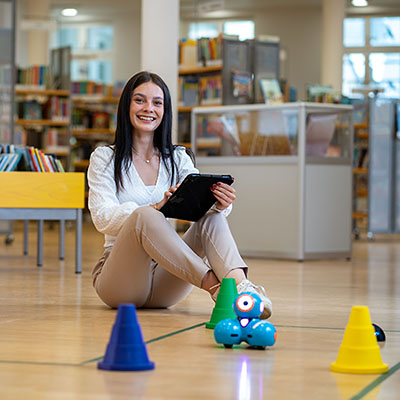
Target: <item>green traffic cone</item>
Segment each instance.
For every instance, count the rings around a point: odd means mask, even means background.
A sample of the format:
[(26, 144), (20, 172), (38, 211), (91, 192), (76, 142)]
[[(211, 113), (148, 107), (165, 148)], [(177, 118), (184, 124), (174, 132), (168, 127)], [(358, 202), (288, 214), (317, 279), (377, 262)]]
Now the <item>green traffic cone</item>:
[(236, 319), (237, 317), (233, 309), (233, 304), (235, 299), (238, 295), (238, 293), (235, 278), (223, 278), (221, 284), (219, 293), (217, 297), (216, 303), (212, 313), (210, 321), (206, 323), (206, 328), (210, 329), (214, 329), (217, 323), (222, 320), (227, 319)]

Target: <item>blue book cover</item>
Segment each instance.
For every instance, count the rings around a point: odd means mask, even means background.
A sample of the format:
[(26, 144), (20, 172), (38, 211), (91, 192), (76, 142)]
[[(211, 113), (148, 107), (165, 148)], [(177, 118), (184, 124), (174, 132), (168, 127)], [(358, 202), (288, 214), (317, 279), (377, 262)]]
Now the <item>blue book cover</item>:
[(24, 149), (26, 159), (30, 168), (30, 172), (31, 171), (35, 172), (35, 169), (33, 164), (32, 161), (29, 151), (29, 149), (30, 148), (26, 147)]
[(18, 164), (21, 159), (21, 153), (12, 153), (14, 154), (10, 154), (10, 160), (5, 170), (7, 172), (11, 172), (15, 170)]
[(6, 168), (9, 161), (10, 156), (7, 152), (7, 154), (1, 154), (0, 157), (0, 172), (5, 171)]

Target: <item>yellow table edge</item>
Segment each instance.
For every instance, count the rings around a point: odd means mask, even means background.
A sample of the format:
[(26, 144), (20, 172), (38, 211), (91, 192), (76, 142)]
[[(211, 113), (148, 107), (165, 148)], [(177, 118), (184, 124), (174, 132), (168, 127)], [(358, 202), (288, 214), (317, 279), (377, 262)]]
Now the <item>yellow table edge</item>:
[(85, 204), (85, 174), (81, 172), (49, 173), (29, 172), (0, 172), (0, 186), (1, 190), (0, 201), (0, 208), (84, 208)]

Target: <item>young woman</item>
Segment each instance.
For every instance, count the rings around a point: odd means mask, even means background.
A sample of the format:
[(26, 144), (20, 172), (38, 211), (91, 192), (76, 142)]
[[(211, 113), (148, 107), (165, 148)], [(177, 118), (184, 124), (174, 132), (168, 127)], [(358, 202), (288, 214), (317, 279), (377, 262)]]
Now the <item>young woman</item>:
[(192, 225), (181, 238), (159, 210), (189, 173), (197, 173), (192, 157), (185, 147), (173, 145), (171, 140), (172, 114), (170, 93), (165, 83), (158, 75), (147, 72), (139, 72), (126, 83), (118, 105), (116, 136), (113, 145), (99, 147), (92, 153), (88, 172), (89, 194), (89, 207), (93, 222), (97, 230), (105, 235), (105, 251), (93, 270), (93, 282), (95, 289), (102, 301), (111, 307), (116, 307), (121, 303), (133, 303), (139, 308), (164, 308), (176, 304), (189, 294), (193, 285), (203, 289), (216, 299), (222, 279), (226, 277), (235, 279), (239, 292), (248, 291), (257, 292), (262, 298), (266, 308), (261, 318), (268, 318), (272, 311), (272, 306), (262, 287), (253, 285), (246, 277), (248, 268), (239, 253), (226, 220), (235, 199), (235, 189), (221, 182), (212, 188), (216, 201), (211, 210), (203, 217)]

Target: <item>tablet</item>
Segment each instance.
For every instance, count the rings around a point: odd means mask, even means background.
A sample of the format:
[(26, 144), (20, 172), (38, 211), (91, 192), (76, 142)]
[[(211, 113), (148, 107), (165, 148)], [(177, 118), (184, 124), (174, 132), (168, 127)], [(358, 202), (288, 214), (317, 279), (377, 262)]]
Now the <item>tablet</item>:
[(234, 181), (231, 175), (189, 174), (180, 185), (177, 189), (160, 210), (167, 218), (173, 218), (191, 221), (197, 221), (207, 212), (216, 201), (216, 200), (210, 188), (214, 184), (221, 182), (231, 185)]

